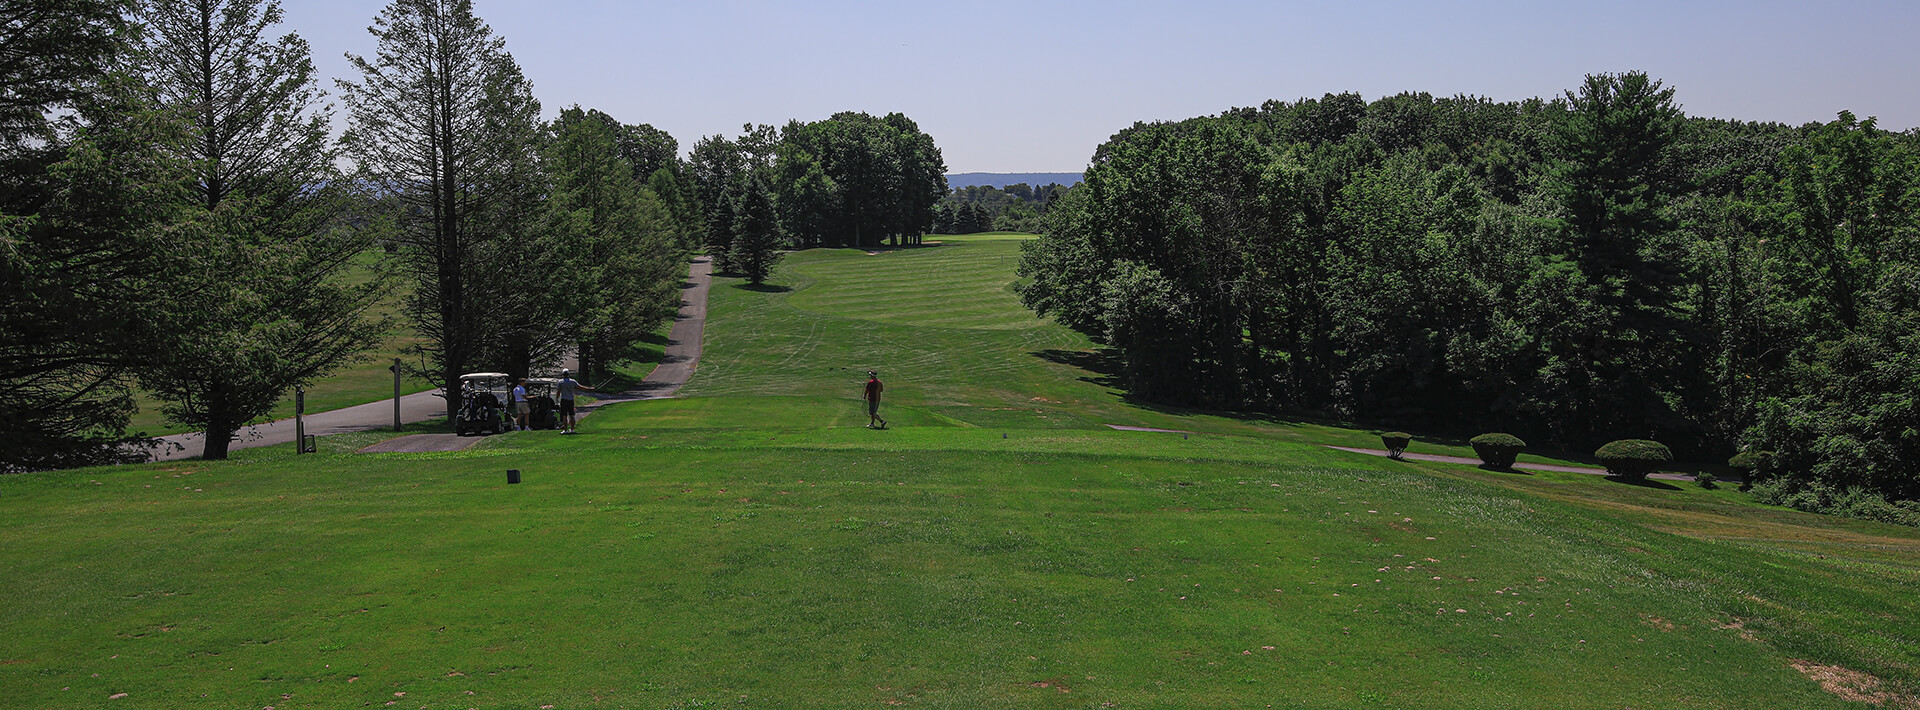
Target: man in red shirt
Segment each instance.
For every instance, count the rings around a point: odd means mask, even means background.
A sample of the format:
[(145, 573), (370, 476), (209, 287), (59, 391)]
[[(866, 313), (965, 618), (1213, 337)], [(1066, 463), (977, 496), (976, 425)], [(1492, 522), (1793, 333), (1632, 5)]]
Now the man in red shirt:
[(887, 421), (879, 417), (878, 412), (882, 392), (884, 387), (874, 371), (868, 371), (869, 378), (865, 385), (865, 391), (864, 395), (868, 406), (870, 421), (867, 428), (876, 428), (875, 422), (879, 423), (877, 428), (884, 428)]

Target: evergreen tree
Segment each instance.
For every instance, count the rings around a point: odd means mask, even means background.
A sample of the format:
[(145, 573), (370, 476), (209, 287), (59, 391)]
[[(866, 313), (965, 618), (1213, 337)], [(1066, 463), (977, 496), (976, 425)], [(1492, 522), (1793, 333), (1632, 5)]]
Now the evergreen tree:
[(736, 214), (733, 223), (736, 231), (731, 243), (730, 263), (734, 271), (744, 275), (753, 286), (762, 284), (779, 258), (778, 247), (780, 228), (772, 190), (762, 177), (754, 173), (742, 182), (735, 208)]
[(736, 233), (734, 203), (738, 198), (738, 186), (749, 167), (739, 145), (721, 136), (709, 136), (696, 143), (689, 157), (688, 168), (697, 201), (704, 216), (702, 246), (711, 259), (715, 272), (728, 273), (734, 270), (730, 260), (731, 241)]
[(173, 420), (205, 431), (204, 459), (223, 459), (240, 426), (267, 413), (289, 389), (323, 376), (379, 341), (383, 325), (363, 317), (385, 288), (379, 279), (355, 286), (342, 280), (354, 257), (371, 246), (365, 231), (346, 228), (341, 219), (351, 203), (329, 147), (327, 113), (316, 106), (320, 99), (306, 43), (293, 34), (271, 43), (262, 35), (282, 18), (278, 2), (253, 0), (186, 0), (146, 4), (139, 18), (146, 27), (145, 72), (163, 104), (184, 118), (191, 130), (190, 149), (181, 157), (195, 166), (191, 197), (209, 217), (199, 222), (201, 243), (176, 284), (186, 317), (165, 330), (160, 356), (140, 369), (140, 382), (163, 402), (162, 410)]
[(1689, 363), (1691, 344), (1674, 309), (1683, 262), (1671, 238), (1675, 226), (1666, 209), (1681, 188), (1671, 170), (1670, 155), (1682, 117), (1669, 89), (1638, 71), (1619, 75), (1589, 75), (1579, 92), (1567, 95), (1571, 110), (1556, 135), (1564, 160), (1551, 187), (1561, 203), (1568, 242), (1567, 265), (1579, 273), (1573, 296), (1581, 304), (1582, 318), (1567, 320), (1567, 311), (1543, 310), (1543, 372), (1535, 381), (1537, 408), (1557, 411), (1567, 440), (1593, 445), (1625, 436), (1669, 437), (1687, 428), (1668, 399), (1676, 390), (1675, 378)]
[[(508, 362), (548, 355), (529, 329), (541, 326), (537, 315), (502, 311), (538, 304), (529, 293), (541, 280), (520, 261), (536, 228), (530, 223), (542, 213), (537, 200), (541, 187), (536, 159), (539, 102), (501, 39), (473, 13), (470, 0), (393, 0), (369, 28), (379, 43), (374, 57), (349, 57), (362, 79), (339, 83), (349, 111), (349, 127), (342, 144), (373, 186), (396, 197), (403, 209), (396, 242), (402, 267), (415, 283), (405, 311), (426, 341), (417, 348), (446, 392), (449, 417), (459, 408), (459, 375), (489, 355)], [(516, 342), (500, 345), (514, 332)]]
[(559, 283), (554, 299), (565, 304), (562, 319), (576, 341), (582, 373), (601, 372), (632, 343), (677, 309), (678, 255), (672, 218), (658, 199), (633, 180), (631, 166), (616, 148), (619, 123), (590, 119), (590, 114), (576, 106), (563, 111), (553, 125), (545, 161), (551, 180), (550, 206), (557, 226), (539, 252), (554, 261), (539, 272)]
[(180, 158), (189, 139), (185, 126), (152, 106), (144, 89), (128, 77), (97, 77), (74, 119), (85, 127), (56, 150), (41, 150), (8, 166), (15, 190), (5, 192), (5, 210), (0, 217), (0, 295), (9, 306), (0, 312), (0, 426), (8, 445), (0, 448), (0, 472), (124, 462), (145, 458), (145, 452), (121, 446), (122, 432), (135, 408), (125, 384), (132, 369), (158, 356), (153, 345), (185, 306), (170, 296), (182, 259), (193, 255), (179, 226), (191, 220), (190, 165)]
[(698, 248), (704, 227), (698, 202), (672, 168), (662, 168), (653, 172), (646, 182), (646, 187), (662, 205), (671, 220), (674, 247), (685, 252)]
[(143, 459), (144, 452), (120, 444), (133, 406), (125, 382), (130, 368), (153, 355), (150, 345), (176, 306), (156, 285), (168, 281), (176, 264), (176, 224), (185, 218), (189, 166), (177, 158), (187, 137), (179, 122), (153, 108), (149, 93), (129, 76), (113, 70), (126, 62), (130, 3), (111, 0), (14, 0), (0, 4), (0, 186), (0, 304), (0, 396), (0, 473)]

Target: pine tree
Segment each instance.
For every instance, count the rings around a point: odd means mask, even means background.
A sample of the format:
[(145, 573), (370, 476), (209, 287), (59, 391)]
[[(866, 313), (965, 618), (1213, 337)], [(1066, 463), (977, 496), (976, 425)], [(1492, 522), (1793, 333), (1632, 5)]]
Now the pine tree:
[(598, 120), (577, 106), (564, 110), (551, 128), (553, 135), (545, 154), (552, 186), (549, 208), (569, 227), (550, 235), (551, 242), (537, 251), (555, 256), (555, 263), (541, 272), (561, 283), (554, 300), (566, 303), (564, 318), (576, 340), (583, 374), (599, 370), (676, 310), (679, 259), (673, 218), (655, 194), (636, 183), (626, 155), (616, 150), (618, 122)]
[[(459, 408), (459, 375), (491, 355), (497, 362), (548, 356), (547, 343), (526, 338), (540, 314), (514, 311), (537, 303), (531, 290), (542, 277), (521, 263), (535, 230), (541, 188), (536, 157), (539, 105), (519, 67), (492, 29), (473, 14), (471, 0), (394, 0), (376, 19), (369, 31), (379, 40), (374, 57), (349, 57), (362, 79), (338, 83), (349, 110), (349, 128), (343, 139), (346, 154), (358, 162), (362, 179), (395, 197), (402, 208), (396, 243), (402, 268), (416, 282), (404, 311), (427, 342), (417, 347), (446, 391), (449, 417)], [(514, 333), (517, 341), (501, 346)]]
[(772, 190), (758, 174), (753, 174), (743, 181), (735, 208), (736, 216), (733, 221), (735, 230), (729, 261), (735, 271), (747, 277), (752, 285), (762, 284), (779, 258), (778, 243), (780, 230)]
[(1577, 273), (1571, 294), (1586, 312), (1575, 318), (1564, 310), (1546, 309), (1545, 363), (1539, 380), (1552, 383), (1539, 399), (1571, 408), (1562, 419), (1568, 440), (1589, 443), (1634, 436), (1665, 436), (1681, 424), (1669, 403), (1672, 383), (1686, 365), (1690, 344), (1673, 309), (1681, 278), (1679, 257), (1661, 252), (1675, 226), (1666, 209), (1681, 187), (1669, 175), (1668, 162), (1683, 116), (1673, 101), (1673, 92), (1641, 72), (1588, 76), (1580, 91), (1567, 95), (1571, 110), (1556, 136), (1564, 158), (1551, 188), (1561, 200), (1568, 251), (1561, 267)]
[(114, 68), (124, 63), (131, 29), (124, 14), (132, 3), (116, 0), (11, 0), (0, 4), (0, 185), (0, 304), (0, 417), (0, 473), (141, 459), (145, 453), (121, 444), (133, 404), (124, 383), (129, 369), (147, 357), (162, 315), (175, 307), (153, 284), (166, 281), (174, 267), (171, 228), (182, 216), (189, 167), (176, 157), (186, 135), (177, 121), (153, 109), (144, 88)]
[(168, 418), (205, 431), (204, 459), (222, 459), (240, 426), (267, 413), (290, 388), (318, 379), (379, 341), (383, 327), (364, 316), (385, 289), (380, 280), (349, 286), (342, 279), (353, 258), (371, 246), (366, 231), (345, 228), (340, 219), (352, 203), (336, 170), (328, 136), (328, 113), (322, 108), (307, 44), (295, 34), (270, 43), (263, 34), (282, 17), (275, 0), (185, 0), (146, 4), (140, 16), (146, 32), (145, 73), (161, 102), (186, 120), (192, 139), (182, 157), (193, 164), (192, 199), (206, 218), (197, 221), (198, 249), (175, 285), (183, 317), (164, 330), (160, 356), (140, 369), (139, 380), (162, 401)]

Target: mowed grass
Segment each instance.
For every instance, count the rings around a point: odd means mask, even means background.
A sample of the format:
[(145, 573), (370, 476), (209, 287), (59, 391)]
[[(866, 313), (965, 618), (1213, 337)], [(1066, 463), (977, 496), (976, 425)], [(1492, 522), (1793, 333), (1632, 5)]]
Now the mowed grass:
[[(990, 236), (946, 236), (922, 246), (873, 252), (865, 258), (846, 258), (847, 252), (818, 252), (842, 257), (825, 261), (805, 254), (806, 264), (796, 270), (812, 282), (788, 301), (799, 310), (882, 322), (940, 328), (1011, 330), (1036, 327), (1038, 318), (1021, 306), (1012, 288), (1020, 252), (1005, 246), (1033, 239), (1025, 235), (994, 235)], [(892, 261), (912, 260), (910, 268), (898, 268)], [(962, 248), (958, 247), (996, 242), (989, 248)]]
[[(1322, 425), (1135, 407), (1081, 365), (1088, 343), (1043, 320), (1017, 328), (920, 325), (901, 314), (804, 309), (794, 302), (864, 259), (911, 272), (969, 252), (1002, 258), (1015, 242), (981, 241), (885, 253), (809, 252), (790, 256), (767, 291), (716, 281), (704, 363), (681, 399), (615, 404), (582, 421), (583, 436), (514, 432), (453, 454), (353, 454), (377, 434), (335, 438), (315, 457), (252, 449), (230, 462), (188, 462), (0, 477), (0, 596), (0, 695), (17, 707), (836, 707), (1842, 707), (1848, 704), (1790, 667), (1791, 658), (1844, 667), (1902, 685), (1915, 682), (1920, 537), (1914, 530), (1754, 506), (1735, 491), (1621, 484), (1581, 474), (1503, 474), (1330, 451), (1319, 440), (1366, 442), (1371, 434)], [(855, 374), (837, 369), (863, 359), (889, 376), (888, 430), (865, 430)], [(1188, 434), (1111, 431), (1104, 423), (1176, 424)]]

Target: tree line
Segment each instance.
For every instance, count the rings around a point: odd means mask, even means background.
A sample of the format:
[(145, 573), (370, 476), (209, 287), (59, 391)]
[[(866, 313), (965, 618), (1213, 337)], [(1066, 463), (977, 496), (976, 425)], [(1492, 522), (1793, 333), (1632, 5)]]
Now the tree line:
[(388, 294), (400, 293), (401, 315), (419, 337), (408, 368), (441, 386), (450, 418), (460, 405), (460, 374), (487, 369), (521, 377), (577, 353), (583, 372), (599, 375), (676, 310), (683, 257), (704, 247), (721, 268), (762, 280), (781, 248), (915, 242), (931, 225), (931, 207), (946, 191), (943, 160), (932, 139), (902, 114), (841, 113), (821, 122), (749, 127), (737, 140), (709, 136), (685, 160), (667, 132), (573, 105), (549, 122), (501, 36), (474, 14), (470, 0), (393, 0), (373, 20), (374, 54), (347, 57), (356, 76), (333, 82), (347, 128), (337, 142), (328, 136), (334, 113), (300, 36), (275, 33), (283, 15), (278, 0), (8, 0), (0, 5), (0, 292), (9, 304), (0, 321), (0, 472), (139, 460), (153, 441), (125, 434), (137, 388), (157, 397), (167, 417), (207, 433), (206, 458), (223, 458), (237, 429), (265, 415), (285, 393), (365, 356), (391, 324), (375, 310)]
[(1042, 219), (1051, 204), (1069, 191), (1069, 186), (1051, 183), (1036, 188), (1025, 183), (1016, 183), (1002, 188), (985, 185), (977, 185), (954, 189), (935, 206), (933, 232), (943, 234), (969, 234), (991, 231), (1002, 231), (1034, 233), (1039, 231)]
[(747, 124), (739, 137), (707, 136), (694, 145), (686, 162), (687, 181), (699, 210), (705, 215), (703, 243), (718, 271), (742, 274), (756, 285), (764, 281), (780, 249), (828, 247), (873, 248), (917, 243), (933, 226), (933, 206), (946, 191), (944, 160), (934, 140), (900, 112), (877, 117), (861, 112), (841, 112), (818, 122), (791, 121), (782, 128)]
[(1123, 385), (1146, 400), (1205, 408), (1307, 413), (1463, 434), (1505, 430), (1555, 447), (1586, 450), (1614, 438), (1656, 438), (1693, 457), (1761, 456), (1775, 498), (1818, 509), (1846, 497), (1896, 519), (1920, 507), (1920, 318), (1920, 134), (1890, 132), (1842, 111), (1834, 121), (1800, 126), (1687, 117), (1662, 82), (1633, 72), (1590, 76), (1562, 97), (1514, 102), (1408, 93), (1368, 103), (1353, 93), (1234, 109), (1218, 115), (1128, 127), (1095, 150), (1084, 184), (1056, 202), (1020, 264), (1022, 301), (1110, 346)]
[(348, 129), (337, 143), (328, 137), (332, 116), (304, 39), (274, 31), (282, 16), (278, 0), (8, 0), (0, 9), (0, 169), (0, 291), (9, 307), (0, 320), (0, 424), (10, 445), (0, 452), (0, 472), (144, 459), (125, 434), (136, 386), (156, 396), (168, 418), (206, 431), (206, 458), (224, 458), (236, 429), (266, 414), (290, 388), (324, 377), (379, 343), (389, 324), (374, 308), (392, 290), (406, 294), (401, 312), (423, 341), (413, 350), (417, 368), (445, 388), (449, 415), (460, 405), (459, 374), (485, 368), (523, 375), (575, 350), (597, 370), (675, 311), (681, 256), (697, 230), (671, 178), (678, 148), (666, 133), (572, 106), (549, 123), (503, 41), (461, 0), (395, 0), (374, 19), (375, 55), (349, 58), (359, 77), (336, 82)]

